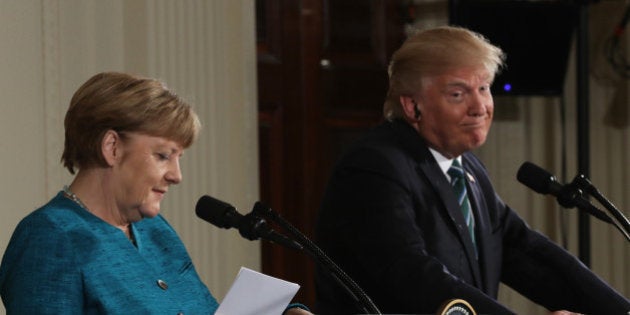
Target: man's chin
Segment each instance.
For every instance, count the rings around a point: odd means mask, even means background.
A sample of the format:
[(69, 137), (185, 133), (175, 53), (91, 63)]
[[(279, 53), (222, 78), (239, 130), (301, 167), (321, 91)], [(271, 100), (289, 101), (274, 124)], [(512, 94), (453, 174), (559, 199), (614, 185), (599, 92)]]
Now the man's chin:
[(471, 139), (470, 144), (470, 150), (476, 149), (483, 145), (486, 141), (487, 132), (483, 134), (474, 135)]

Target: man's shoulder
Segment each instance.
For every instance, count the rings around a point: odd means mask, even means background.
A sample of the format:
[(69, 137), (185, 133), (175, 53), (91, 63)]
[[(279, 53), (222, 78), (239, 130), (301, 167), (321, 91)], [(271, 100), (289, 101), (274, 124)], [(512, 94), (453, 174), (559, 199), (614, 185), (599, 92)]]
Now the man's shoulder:
[(486, 168), (482, 161), (474, 153), (470, 152), (465, 152), (462, 156), (463, 161), (464, 165), (473, 170), (478, 171), (486, 172)]

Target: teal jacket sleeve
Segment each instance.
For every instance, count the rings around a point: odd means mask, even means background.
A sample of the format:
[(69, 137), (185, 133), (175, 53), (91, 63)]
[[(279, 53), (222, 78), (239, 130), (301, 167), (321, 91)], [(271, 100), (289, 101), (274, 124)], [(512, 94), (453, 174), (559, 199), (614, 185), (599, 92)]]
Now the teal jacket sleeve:
[[(0, 274), (1, 291), (4, 304), (8, 314), (69, 314), (83, 308), (82, 283), (80, 271), (76, 263), (74, 250), (71, 243), (67, 239), (66, 234), (54, 231), (54, 225), (48, 224), (45, 218), (40, 217), (33, 220), (20, 223), (14, 233), (3, 258), (2, 268)], [(38, 231), (33, 234), (28, 231)]]
[(285, 315), (286, 314), (288, 310), (295, 308), (299, 308), (310, 312), (310, 309), (306, 306), (300, 303), (292, 303), (290, 304), (289, 304), (283, 313), (283, 315)]

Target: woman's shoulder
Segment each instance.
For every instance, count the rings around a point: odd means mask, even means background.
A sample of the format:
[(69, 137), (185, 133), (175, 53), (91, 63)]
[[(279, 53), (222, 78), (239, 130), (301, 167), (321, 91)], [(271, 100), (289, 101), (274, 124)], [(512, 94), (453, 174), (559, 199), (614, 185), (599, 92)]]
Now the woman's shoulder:
[(96, 232), (95, 225), (90, 223), (97, 221), (92, 215), (71, 200), (64, 197), (63, 193), (59, 193), (48, 202), (25, 216), (17, 225), (13, 232), (9, 243), (9, 247), (23, 247), (27, 244), (43, 249), (58, 248), (71, 248), (79, 244), (88, 243), (92, 240), (92, 235)]
[(72, 229), (80, 220), (77, 219), (81, 217), (80, 213), (81, 209), (70, 200), (64, 197), (62, 191), (42, 206), (36, 209), (22, 219), (17, 228), (35, 228)]
[[(20, 221), (14, 230), (4, 255), (2, 268), (5, 270), (11, 266), (15, 267), (17, 258), (24, 260), (41, 261), (46, 257), (52, 257), (49, 253), (56, 252), (62, 252), (67, 253), (71, 247), (67, 231), (72, 229), (76, 221), (77, 214), (63, 204), (63, 200), (59, 200), (59, 194), (46, 204), (30, 213)], [(59, 257), (70, 258), (66, 254), (53, 257)]]

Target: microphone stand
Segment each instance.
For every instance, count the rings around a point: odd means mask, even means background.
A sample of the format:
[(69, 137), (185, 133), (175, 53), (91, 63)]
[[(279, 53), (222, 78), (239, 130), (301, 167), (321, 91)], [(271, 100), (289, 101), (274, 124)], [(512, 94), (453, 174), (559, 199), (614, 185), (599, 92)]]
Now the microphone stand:
[(563, 185), (556, 197), (558, 202), (562, 207), (569, 208), (577, 207), (578, 209), (582, 210), (603, 221), (610, 224), (614, 224), (614, 221), (605, 213), (596, 207), (588, 200), (583, 196), (583, 190), (575, 183), (571, 183), (566, 185)]
[(602, 204), (613, 217), (616, 220), (610, 220), (613, 225), (617, 228), (628, 241), (630, 241), (630, 221), (624, 216), (622, 212), (615, 207), (611, 202), (602, 195), (599, 191), (590, 181), (585, 175), (579, 174), (574, 179), (571, 185), (574, 185), (580, 189), (591, 195), (601, 204)]
[(271, 229), (263, 219), (251, 213), (243, 216), (244, 223), (239, 228), (239, 233), (245, 238), (250, 240), (265, 239), (277, 244), (290, 248), (299, 250), (303, 250), (303, 246), (295, 241), (281, 234), (277, 233)]
[(290, 233), (304, 249), (321, 267), (325, 268), (337, 283), (350, 295), (357, 305), (363, 309), (368, 314), (382, 314), (366, 293), (339, 267), (316, 245), (277, 213), (270, 208), (257, 201), (252, 211), (253, 214), (266, 217), (275, 222)]

